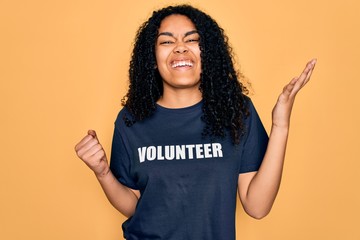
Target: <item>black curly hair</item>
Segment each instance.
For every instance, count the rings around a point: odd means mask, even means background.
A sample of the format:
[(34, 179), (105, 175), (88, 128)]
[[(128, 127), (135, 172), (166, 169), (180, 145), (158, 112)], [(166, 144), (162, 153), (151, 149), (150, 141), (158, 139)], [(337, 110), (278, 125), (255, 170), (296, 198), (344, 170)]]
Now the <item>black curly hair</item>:
[(152, 16), (144, 23), (140, 27), (136, 35), (134, 47), (131, 58), (129, 72), (130, 84), (128, 93), (122, 100), (122, 104), (128, 108), (131, 116), (125, 116), (124, 120), (127, 126), (133, 125), (136, 121), (140, 121), (147, 118), (153, 114), (157, 107), (156, 103), (162, 95), (163, 91), (163, 85), (161, 76), (156, 68), (155, 48), (155, 44), (158, 34), (158, 30), (163, 19), (172, 14), (179, 14), (188, 17), (194, 24), (200, 36), (199, 46), (201, 53), (201, 64), (202, 68), (200, 78), (200, 90), (202, 94), (203, 102), (203, 114), (202, 119), (205, 123), (205, 127), (203, 130), (203, 136), (208, 136), (211, 138), (224, 137), (229, 133), (234, 144), (239, 144), (241, 135), (245, 132), (244, 119), (249, 115), (248, 104), (249, 98), (244, 94), (248, 93), (246, 87), (242, 85), (238, 78), (241, 76), (234, 68), (233, 55), (232, 50), (228, 43), (228, 38), (225, 34), (223, 29), (207, 14), (189, 5), (179, 5), (175, 6), (170, 6), (153, 12)]

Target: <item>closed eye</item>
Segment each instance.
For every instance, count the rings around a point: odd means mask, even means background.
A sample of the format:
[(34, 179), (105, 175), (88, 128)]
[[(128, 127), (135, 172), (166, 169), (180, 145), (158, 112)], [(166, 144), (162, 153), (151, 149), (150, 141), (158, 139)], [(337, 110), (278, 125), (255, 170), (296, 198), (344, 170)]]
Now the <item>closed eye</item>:
[(173, 41), (162, 41), (161, 40), (160, 45), (166, 45), (174, 43)]
[(190, 40), (186, 40), (186, 42), (199, 42), (199, 39), (188, 39)]

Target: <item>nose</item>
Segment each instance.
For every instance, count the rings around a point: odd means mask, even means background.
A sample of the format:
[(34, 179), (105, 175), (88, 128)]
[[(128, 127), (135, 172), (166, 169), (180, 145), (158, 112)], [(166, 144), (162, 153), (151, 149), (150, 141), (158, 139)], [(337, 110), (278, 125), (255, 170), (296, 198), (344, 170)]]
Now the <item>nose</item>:
[(188, 49), (184, 43), (178, 43), (174, 49), (174, 52), (178, 54), (183, 54), (189, 51), (188, 50)]

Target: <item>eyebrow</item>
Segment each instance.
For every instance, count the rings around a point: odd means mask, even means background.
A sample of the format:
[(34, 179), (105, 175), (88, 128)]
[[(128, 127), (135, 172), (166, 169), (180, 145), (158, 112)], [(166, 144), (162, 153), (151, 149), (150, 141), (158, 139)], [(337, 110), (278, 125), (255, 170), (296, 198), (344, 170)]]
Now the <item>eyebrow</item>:
[[(162, 35), (167, 36), (174, 37), (173, 33), (169, 32), (162, 32), (160, 33), (159, 33), (157, 37), (161, 36)], [(196, 30), (191, 30), (193, 31), (186, 32), (184, 35), (184, 37), (186, 37), (190, 35), (198, 33), (198, 31)]]

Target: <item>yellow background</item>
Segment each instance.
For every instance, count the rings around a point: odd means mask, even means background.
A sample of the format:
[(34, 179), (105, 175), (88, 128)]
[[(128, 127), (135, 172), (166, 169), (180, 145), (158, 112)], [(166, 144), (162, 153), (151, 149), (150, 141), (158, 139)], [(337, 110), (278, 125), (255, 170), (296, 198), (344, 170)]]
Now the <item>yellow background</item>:
[[(95, 128), (109, 156), (114, 120), (121, 107), (120, 101), (127, 88), (127, 68), (135, 32), (140, 24), (148, 18), (153, 10), (174, 2), (149, 0), (136, 1), (42, 0), (1, 0), (0, 5), (0, 102), (1, 106), (0, 143), (0, 239), (49, 239), (54, 240), (85, 239), (89, 240), (122, 239), (121, 223), (126, 219), (109, 204), (93, 174), (75, 155), (74, 146), (86, 133), (89, 128)], [(210, 14), (226, 30), (242, 71), (251, 82), (254, 90), (252, 97), (267, 130), (271, 123), (271, 110), (284, 84), (301, 71), (307, 60), (316, 57), (318, 62), (311, 81), (298, 97), (292, 117), (292, 126), (282, 184), (277, 200), (270, 215), (261, 221), (250, 219), (239, 207), (237, 213), (237, 239), (251, 240), (360, 239), (359, 223), (360, 207), (359, 185), (360, 181), (359, 145), (360, 103), (359, 97), (360, 63), (360, 4), (358, 0), (271, 0), (237, 1), (199, 0), (192, 3)]]

